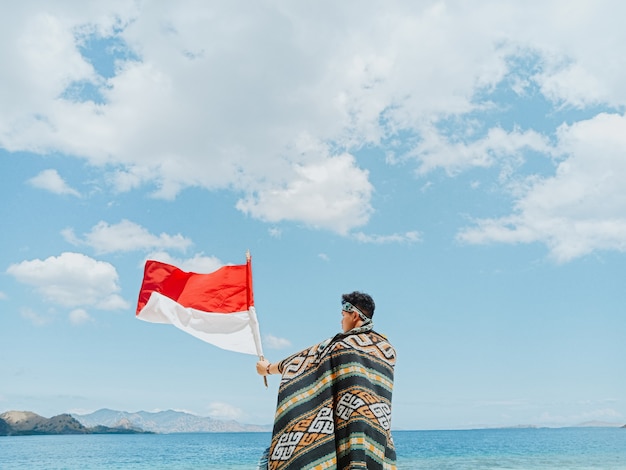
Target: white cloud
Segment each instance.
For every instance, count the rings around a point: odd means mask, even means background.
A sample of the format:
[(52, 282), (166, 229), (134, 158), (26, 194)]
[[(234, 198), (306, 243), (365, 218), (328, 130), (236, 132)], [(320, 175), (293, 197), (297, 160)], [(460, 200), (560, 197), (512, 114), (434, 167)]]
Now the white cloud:
[[(196, 254), (194, 257), (185, 259), (173, 257), (166, 252), (160, 251), (149, 253), (144, 262), (149, 259), (173, 265), (187, 272), (208, 273), (215, 271), (225, 265), (220, 259), (212, 256), (205, 256), (201, 254)], [(242, 264), (243, 260), (239, 262), (233, 264)]]
[[(442, 138), (436, 127), (443, 119), (461, 117), (493, 105), (480, 94), (504, 83), (520, 95), (533, 86), (556, 105), (582, 107), (600, 104), (618, 108), (626, 104), (626, 66), (618, 53), (626, 37), (620, 21), (626, 13), (626, 4), (609, 0), (522, 2), (398, 1), (381, 8), (377, 2), (337, 2), (323, 6), (299, 3), (233, 2), (212, 4), (186, 0), (175, 2), (60, 2), (14, 2), (0, 20), (5, 40), (0, 47), (0, 61), (5, 64), (0, 92), (0, 146), (11, 151), (57, 152), (80, 157), (105, 170), (118, 191), (149, 187), (160, 197), (173, 198), (184, 188), (229, 189), (240, 195), (238, 209), (267, 222), (290, 221), (347, 234), (367, 223), (372, 213), (372, 188), (368, 173), (354, 157), (363, 146), (380, 146), (404, 134), (415, 138), (408, 154), (417, 158), (422, 173), (438, 167), (455, 173), (473, 166), (489, 166), (500, 159), (521, 158), (517, 151), (545, 149), (545, 140), (531, 129), (509, 132), (494, 130), (487, 137), (459, 144)], [(90, 34), (114, 40), (132, 58), (118, 57), (112, 76), (101, 76), (79, 48)], [(75, 83), (87, 83), (98, 89), (102, 102), (75, 99), (64, 95)], [(515, 70), (515, 58), (535, 58), (534, 68), (522, 75)]]
[(79, 197), (81, 195), (74, 189), (69, 186), (61, 177), (55, 169), (48, 169), (41, 172), (37, 175), (29, 180), (29, 182), (32, 186), (49, 191), (56, 194), (67, 194)]
[[(6, 84), (16, 105), (0, 112), (0, 145), (11, 150), (56, 151), (85, 158), (91, 165), (113, 167), (113, 181), (120, 191), (155, 183), (158, 197), (172, 198), (185, 187), (228, 188), (244, 194), (236, 207), (267, 222), (291, 220), (345, 234), (369, 221), (372, 187), (367, 174), (349, 154), (367, 143), (377, 144), (385, 134), (414, 126), (433, 114), (470, 110), (474, 86), (495, 83), (504, 72), (503, 53), (496, 53), (489, 28), (472, 29), (464, 16), (474, 8), (457, 13), (441, 4), (393, 4), (379, 16), (376, 3), (333, 5), (336, 14), (330, 16), (308, 6), (237, 3), (205, 5), (186, 0), (175, 4), (146, 4), (136, 11), (122, 1), (108, 6), (73, 8), (72, 3), (58, 2), (46, 9), (19, 7), (9, 15), (8, 35), (24, 43), (26, 61), (4, 49), (3, 63), (9, 63), (14, 74), (47, 78), (23, 83), (16, 78)], [(83, 37), (75, 32), (97, 31), (101, 36), (116, 37), (126, 43), (139, 60), (119, 61), (113, 78), (100, 77), (78, 49)], [(69, 85), (84, 80), (100, 88), (104, 103), (58, 99)], [(457, 48), (470, 37), (479, 44), (474, 54)], [(451, 26), (457, 35), (440, 35), (441, 28)], [(428, 68), (415, 66), (427, 62)]]
[(119, 296), (118, 274), (114, 266), (106, 262), (98, 261), (79, 253), (66, 252), (57, 257), (50, 257), (44, 260), (37, 259), (14, 264), (7, 269), (7, 273), (16, 278), (19, 282), (33, 286), (47, 300), (59, 305), (71, 307), (91, 306), (95, 308), (107, 310), (124, 309), (129, 307), (128, 303)]
[(283, 349), (291, 346), (291, 342), (287, 339), (274, 336), (275, 335), (268, 334), (263, 336), (263, 343), (267, 348), (272, 349)]
[(73, 309), (69, 314), (69, 319), (72, 324), (76, 325), (80, 325), (85, 323), (92, 322), (93, 320), (87, 311), (83, 309)]
[(378, 235), (370, 234), (366, 234), (361, 232), (355, 233), (352, 235), (354, 239), (362, 243), (378, 244), (401, 243), (414, 243), (419, 242), (422, 240), (420, 232), (415, 231), (410, 231), (403, 234)]
[(368, 179), (368, 173), (355, 167), (353, 156), (345, 154), (314, 164), (295, 167), (295, 177), (282, 188), (276, 188), (261, 190), (237, 203), (237, 208), (258, 218), (272, 222), (276, 222), (287, 219), (301, 221), (316, 228), (324, 228), (345, 234), (352, 228), (363, 225), (367, 222), (371, 209), (369, 202), (373, 188)]
[(116, 224), (111, 224), (101, 221), (93, 227), (89, 233), (85, 234), (83, 240), (77, 238), (72, 229), (65, 229), (62, 233), (67, 241), (74, 244), (84, 244), (92, 247), (98, 253), (123, 252), (127, 251), (159, 249), (167, 249), (186, 250), (193, 242), (180, 234), (170, 235), (163, 233), (157, 236), (152, 234), (136, 223), (127, 220), (123, 220)]
[(564, 125), (559, 129), (557, 150), (566, 156), (560, 163), (554, 176), (530, 179), (524, 190), (516, 189), (520, 193), (515, 205), (515, 212), (511, 215), (500, 218), (476, 220), (476, 224), (461, 231), (458, 236), (460, 240), (470, 243), (486, 243), (491, 242), (520, 243), (543, 242), (549, 247), (551, 255), (559, 262), (565, 262), (598, 250), (609, 250), (626, 251), (626, 187), (623, 183), (626, 179), (626, 116), (614, 114), (601, 114), (591, 119), (568, 126)]
[(609, 101), (609, 90), (607, 90), (605, 84), (601, 78), (596, 76), (586, 69), (579, 63), (573, 63), (550, 73), (541, 74), (534, 78), (540, 83), (542, 93), (549, 99), (557, 102), (564, 101), (569, 105), (578, 108), (583, 108), (605, 102)]
[(408, 154), (413, 156), (419, 160), (418, 174), (424, 174), (437, 168), (442, 168), (450, 174), (454, 174), (471, 167), (490, 167), (497, 163), (506, 165), (512, 160), (521, 160), (523, 151), (528, 150), (545, 153), (549, 153), (552, 151), (547, 138), (534, 131), (525, 131), (515, 130), (509, 133), (501, 128), (491, 128), (484, 137), (468, 142), (454, 142), (442, 135), (434, 128), (430, 128), (422, 133), (423, 140)]
[(35, 326), (39, 327), (44, 326), (52, 322), (52, 317), (49, 315), (43, 315), (29, 308), (23, 308), (20, 313), (22, 317), (27, 320)]
[(7, 295), (4, 292), (0, 291), (0, 300), (4, 300), (7, 299)]
[(273, 238), (280, 239), (282, 235), (282, 231), (280, 228), (276, 227), (270, 227), (268, 230), (269, 235)]
[(236, 420), (243, 416), (243, 411), (236, 407), (226, 403), (222, 402), (212, 402), (209, 406), (209, 410), (208, 415), (212, 418), (217, 419)]

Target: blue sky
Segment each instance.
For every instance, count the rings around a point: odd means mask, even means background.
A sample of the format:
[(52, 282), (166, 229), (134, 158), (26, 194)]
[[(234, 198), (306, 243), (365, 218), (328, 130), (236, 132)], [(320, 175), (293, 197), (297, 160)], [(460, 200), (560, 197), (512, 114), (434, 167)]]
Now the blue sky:
[(388, 335), (398, 352), (392, 425), (399, 429), (440, 429), (528, 424), (560, 427), (591, 421), (626, 424), (626, 338), (624, 274), (626, 270), (626, 66), (622, 58), (624, 4), (614, 1), (479, 2), (443, 1), (351, 2), (181, 2), (33, 0), (6, 7), (1, 19), (0, 157), (3, 233), (0, 263), (0, 410), (30, 410), (46, 416), (67, 412), (87, 413), (104, 407), (128, 411), (177, 409), (217, 418), (264, 424), (272, 423), (279, 378), (272, 377), (267, 391), (255, 371), (256, 357), (220, 350), (171, 327), (137, 321), (134, 314), (145, 259), (158, 259), (191, 271), (209, 272), (227, 263), (244, 263), (246, 249), (252, 252), (256, 306), (267, 358), (275, 361), (340, 331), (340, 294), (354, 290), (368, 291), (376, 301), (375, 329)]

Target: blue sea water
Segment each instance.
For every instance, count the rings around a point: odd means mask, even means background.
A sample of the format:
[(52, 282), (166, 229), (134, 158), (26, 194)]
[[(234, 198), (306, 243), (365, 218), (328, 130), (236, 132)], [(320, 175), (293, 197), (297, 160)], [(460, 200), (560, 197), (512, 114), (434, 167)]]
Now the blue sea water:
[[(481, 470), (504, 469), (513, 470), (582, 469), (626, 470), (626, 428), (564, 428), (560, 429), (505, 429), (454, 431), (397, 431), (393, 433), (398, 453), (398, 468), (402, 470)], [(186, 434), (110, 435), (18, 436), (0, 437), (0, 470), (24, 469), (33, 470), (95, 470), (104, 469), (233, 470), (254, 469), (270, 438), (270, 433), (192, 433)]]

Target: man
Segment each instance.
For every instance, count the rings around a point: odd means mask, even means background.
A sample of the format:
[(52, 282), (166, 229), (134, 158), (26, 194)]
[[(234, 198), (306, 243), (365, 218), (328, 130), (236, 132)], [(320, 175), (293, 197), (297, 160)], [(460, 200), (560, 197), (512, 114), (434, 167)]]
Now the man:
[(374, 331), (372, 319), (375, 307), (373, 299), (367, 294), (358, 292), (342, 295), (342, 333), (293, 355), (278, 363), (273, 363), (263, 360), (256, 363), (259, 375), (282, 374), (271, 445), (267, 452), (267, 468), (273, 470), (334, 469), (396, 469), (396, 455), (391, 433), (391, 403), (396, 352), (384, 336)]

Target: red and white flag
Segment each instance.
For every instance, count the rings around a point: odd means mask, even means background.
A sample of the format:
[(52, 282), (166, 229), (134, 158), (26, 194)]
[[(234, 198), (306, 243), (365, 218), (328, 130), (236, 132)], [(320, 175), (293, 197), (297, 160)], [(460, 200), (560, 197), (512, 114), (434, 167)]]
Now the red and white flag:
[(246, 264), (225, 266), (209, 274), (202, 274), (183, 271), (174, 266), (149, 259), (145, 265), (144, 275), (137, 306), (136, 317), (147, 322), (171, 324), (188, 333), (204, 341), (224, 349), (259, 356), (263, 355), (258, 322), (254, 306), (252, 284), (251, 261), (249, 257)]

